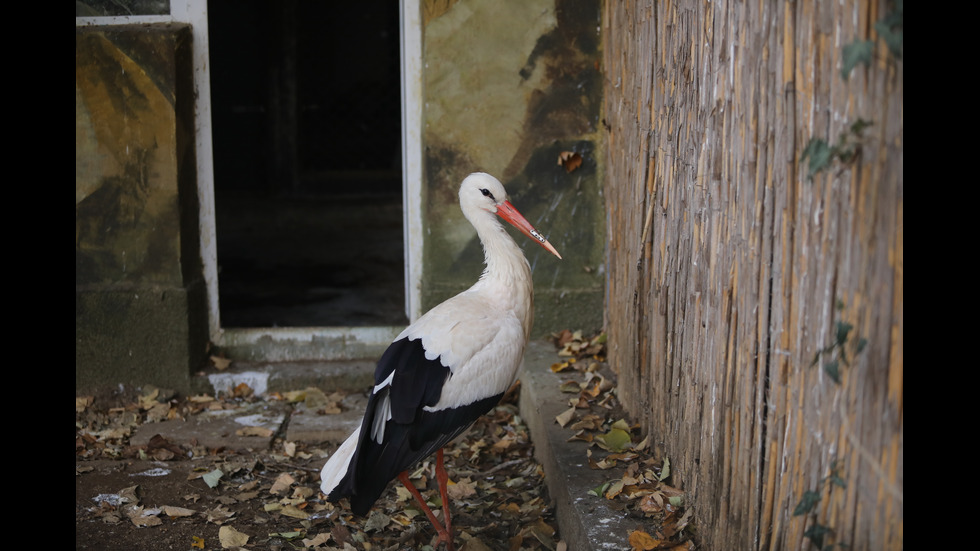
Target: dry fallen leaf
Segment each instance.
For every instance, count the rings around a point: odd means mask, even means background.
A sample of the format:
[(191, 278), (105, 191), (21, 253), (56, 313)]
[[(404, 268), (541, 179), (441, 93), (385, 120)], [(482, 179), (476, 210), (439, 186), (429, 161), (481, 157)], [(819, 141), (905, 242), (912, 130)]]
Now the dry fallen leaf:
[(564, 167), (567, 173), (569, 173), (577, 169), (582, 163), (582, 159), (581, 155), (575, 152), (568, 151), (564, 151), (559, 154), (558, 165)]
[(594, 414), (588, 413), (581, 416), (579, 420), (572, 424), (569, 428), (572, 430), (596, 430), (600, 429), (604, 421), (603, 417)]
[(308, 519), (310, 515), (304, 511), (300, 509), (294, 505), (287, 505), (280, 510), (280, 514), (293, 518), (304, 520)]
[(152, 437), (146, 446), (146, 454), (156, 460), (164, 461), (172, 459), (176, 456), (183, 455), (183, 452), (179, 446), (161, 435), (157, 434)]
[(383, 530), (389, 525), (391, 521), (390, 517), (379, 511), (376, 510), (371, 512), (364, 526), (365, 532), (379, 531)]
[(645, 513), (654, 513), (663, 509), (663, 495), (658, 492), (653, 492), (643, 497), (639, 503), (639, 509)]
[(278, 495), (286, 492), (291, 485), (295, 483), (295, 478), (288, 473), (281, 473), (277, 478), (270, 489), (270, 493)]
[(164, 514), (172, 518), (183, 517), (187, 517), (191, 516), (197, 512), (190, 509), (174, 506), (163, 506), (161, 508)]
[(138, 485), (134, 485), (123, 489), (119, 491), (117, 495), (118, 495), (120, 503), (138, 503), (139, 499), (138, 495), (140, 491)]
[(236, 514), (225, 507), (219, 505), (213, 509), (206, 511), (207, 521), (220, 525), (231, 518)]
[(605, 494), (606, 499), (613, 499), (622, 492), (624, 485), (624, 480), (618, 480), (610, 485)]
[(223, 370), (229, 367), (233, 360), (230, 359), (212, 355), (210, 358), (212, 363), (217, 370)]
[(670, 465), (669, 458), (665, 456), (661, 470), (661, 474), (659, 476), (659, 481), (663, 481), (670, 476)]
[(565, 329), (560, 332), (552, 335), (555, 345), (560, 349), (569, 341), (573, 339), (573, 334), (569, 329)]
[(572, 365), (573, 361), (565, 361), (561, 362), (555, 363), (551, 365), (551, 371), (555, 373), (562, 372), (569, 369)]
[(323, 532), (318, 534), (312, 538), (304, 538), (302, 542), (305, 548), (313, 548), (325, 545), (330, 541), (331, 535), (329, 532)]
[(552, 540), (555, 533), (555, 529), (539, 518), (536, 523), (524, 529), (529, 532), (544, 546), (549, 549), (554, 549), (555, 545)]
[(83, 397), (76, 397), (76, 413), (79, 413), (85, 411), (85, 409), (93, 403), (95, 397), (89, 396), (85, 396)]
[(469, 477), (458, 481), (457, 483), (451, 484), (447, 487), (447, 493), (450, 500), (453, 501), (466, 498), (476, 494), (476, 485)]
[(247, 544), (249, 537), (248, 535), (238, 531), (230, 526), (222, 526), (219, 530), (219, 538), (222, 548), (229, 549), (227, 548), (241, 547)]
[(556, 420), (562, 428), (572, 419), (575, 414), (576, 409), (577, 408), (573, 407), (556, 416)]
[(499, 454), (505, 452), (509, 448), (515, 443), (515, 438), (511, 436), (506, 436), (492, 445), (491, 450), (495, 453)]
[(649, 551), (654, 549), (660, 545), (661, 541), (652, 537), (650, 534), (640, 530), (634, 530), (629, 536), (629, 542), (634, 551)]
[(141, 506), (126, 508), (126, 514), (134, 525), (141, 527), (157, 526), (162, 524), (162, 520), (158, 516), (161, 510), (157, 509), (146, 509)]

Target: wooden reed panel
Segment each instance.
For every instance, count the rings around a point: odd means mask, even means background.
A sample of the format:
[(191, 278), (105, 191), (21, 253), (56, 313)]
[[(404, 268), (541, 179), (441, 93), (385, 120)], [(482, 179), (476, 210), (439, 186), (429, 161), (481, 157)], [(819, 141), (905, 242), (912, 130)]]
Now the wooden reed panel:
[[(887, 13), (885, 3), (846, 1), (840, 3), (734, 2), (607, 2), (604, 9), (607, 144), (606, 199), (609, 212), (609, 298), (606, 313), (611, 362), (620, 372), (620, 394), (673, 464), (673, 482), (689, 492), (711, 549), (807, 549), (803, 533), (814, 521), (835, 529), (834, 540), (856, 548), (899, 549), (903, 538), (903, 400), (902, 67), (878, 41), (874, 65), (855, 69), (847, 82), (840, 77), (841, 48), (849, 41), (874, 37), (873, 25)], [(810, 180), (798, 160), (811, 136), (834, 142), (857, 118), (873, 121), (857, 163), (835, 166)], [(852, 322), (856, 336), (868, 339), (869, 345), (844, 372), (840, 387), (810, 363), (816, 352), (833, 341), (836, 321)], [(816, 489), (836, 459), (848, 486), (824, 495), (815, 518), (790, 516), (805, 490)]]

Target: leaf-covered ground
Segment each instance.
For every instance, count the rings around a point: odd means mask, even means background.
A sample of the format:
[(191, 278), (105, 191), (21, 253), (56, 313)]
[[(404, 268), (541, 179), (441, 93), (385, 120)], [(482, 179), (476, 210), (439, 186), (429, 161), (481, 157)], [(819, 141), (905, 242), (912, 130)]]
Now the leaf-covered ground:
[[(394, 481), (366, 519), (353, 516), (343, 504), (336, 506), (325, 501), (319, 490), (319, 470), (329, 449), (273, 438), (270, 450), (237, 451), (178, 444), (158, 437), (139, 447), (129, 443), (138, 426), (164, 419), (187, 419), (206, 410), (254, 407), (257, 400), (240, 388), (237, 397), (166, 399), (152, 393), (76, 398), (76, 549), (162, 550), (262, 549), (427, 550), (437, 543), (434, 531), (406, 489)], [(456, 546), (462, 550), (563, 550), (540, 467), (537, 463), (513, 394), (446, 449), (446, 466), (454, 483), (450, 488)], [(441, 506), (431, 463), (425, 462), (410, 476), (434, 507)], [(265, 398), (269, 406), (289, 413), (298, 394)]]
[[(354, 517), (344, 504), (328, 504), (319, 490), (319, 470), (333, 446), (285, 441), (285, 431), (254, 435), (271, 446), (245, 450), (210, 448), (195, 442), (179, 443), (157, 436), (138, 446), (132, 444), (133, 435), (163, 420), (190, 420), (206, 412), (266, 409), (287, 418), (314, 393), (301, 391), (256, 399), (247, 387), (238, 387), (233, 396), (173, 398), (147, 388), (97, 396), (76, 397), (76, 549), (133, 550), (303, 549), (380, 551), (441, 549), (434, 531), (406, 489), (394, 481), (366, 518)], [(671, 485), (669, 457), (657, 456), (620, 407), (611, 370), (604, 362), (604, 339), (566, 331), (554, 336), (559, 360), (551, 368), (562, 377), (561, 390), (569, 395), (568, 409), (555, 419), (572, 441), (581, 441), (590, 468), (607, 472), (607, 482), (590, 491), (589, 499), (606, 500), (612, 509), (635, 521), (636, 528), (623, 535), (629, 550), (696, 549), (696, 536), (685, 494)], [(533, 448), (512, 390), (499, 406), (446, 448), (446, 463), (451, 479), (450, 494), (456, 547), (461, 551), (574, 550), (574, 543), (562, 542), (540, 466), (533, 458)], [(410, 475), (439, 515), (441, 511), (432, 462), (426, 461)], [(328, 408), (318, 404), (319, 414), (337, 413), (340, 397), (334, 395)]]

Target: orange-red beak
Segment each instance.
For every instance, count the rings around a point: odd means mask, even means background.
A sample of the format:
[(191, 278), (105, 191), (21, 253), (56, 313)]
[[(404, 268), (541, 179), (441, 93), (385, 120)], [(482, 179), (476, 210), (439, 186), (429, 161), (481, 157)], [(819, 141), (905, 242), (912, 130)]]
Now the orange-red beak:
[(560, 259), (563, 258), (544, 236), (539, 233), (513, 205), (508, 201), (506, 201), (497, 206), (497, 214), (502, 218), (511, 224), (524, 234), (538, 242), (544, 248)]

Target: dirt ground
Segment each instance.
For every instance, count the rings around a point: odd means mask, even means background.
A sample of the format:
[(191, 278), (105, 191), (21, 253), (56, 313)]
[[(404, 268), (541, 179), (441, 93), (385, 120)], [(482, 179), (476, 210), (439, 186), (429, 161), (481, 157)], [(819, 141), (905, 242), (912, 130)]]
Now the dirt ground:
[[(76, 550), (170, 550), (265, 549), (273, 550), (304, 549), (383, 550), (440, 549), (433, 529), (405, 489), (393, 482), (366, 519), (352, 516), (344, 504), (330, 505), (319, 491), (319, 471), (329, 450), (306, 444), (289, 442), (275, 434), (268, 449), (239, 450), (211, 449), (191, 443), (177, 443), (158, 436), (142, 446), (131, 445), (132, 436), (143, 426), (164, 419), (189, 418), (207, 409), (255, 406), (251, 397), (168, 399), (132, 391), (76, 399)], [(539, 465), (534, 460), (528, 433), (519, 416), (513, 396), (475, 424), (469, 432), (446, 449), (446, 463), (452, 479), (452, 517), (457, 550), (563, 549)], [(412, 478), (433, 506), (440, 506), (431, 464), (424, 463)], [(295, 405), (288, 396), (265, 398), (271, 408), (281, 408), (287, 419)]]
[[(247, 388), (236, 388), (233, 396), (173, 398), (147, 387), (76, 398), (76, 549), (137, 551), (246, 549), (275, 551), (297, 549), (362, 551), (440, 550), (444, 548), (407, 489), (393, 482), (366, 518), (353, 517), (344, 503), (330, 505), (319, 491), (319, 470), (332, 449), (331, 444), (290, 442), (285, 437), (291, 418), (296, 428), (304, 425), (302, 415), (330, 415), (363, 408), (346, 405), (364, 397), (355, 394), (314, 401), (309, 390), (257, 398)], [(550, 367), (561, 376), (560, 392), (568, 397), (569, 408), (554, 419), (571, 442), (582, 442), (582, 460), (608, 480), (580, 498), (606, 501), (608, 508), (631, 521), (621, 540), (634, 550), (674, 549), (690, 551), (700, 547), (685, 492), (671, 485), (669, 460), (657, 454), (617, 401), (614, 375), (604, 361), (604, 335), (588, 339), (566, 330), (555, 338), (561, 360)], [(516, 385), (495, 409), (477, 421), (469, 431), (445, 448), (455, 545), (459, 551), (566, 551), (574, 546), (561, 539), (541, 466), (534, 458), (529, 432), (519, 413)], [(211, 447), (161, 429), (169, 423), (195, 421), (219, 411), (242, 416), (260, 408), (276, 420), (266, 434), (221, 434)], [(441, 506), (431, 462), (424, 462), (410, 477), (441, 518)], [(254, 440), (266, 445), (250, 447), (228, 443)]]

